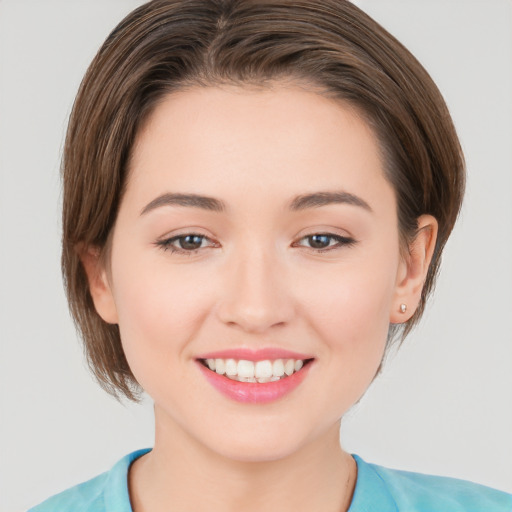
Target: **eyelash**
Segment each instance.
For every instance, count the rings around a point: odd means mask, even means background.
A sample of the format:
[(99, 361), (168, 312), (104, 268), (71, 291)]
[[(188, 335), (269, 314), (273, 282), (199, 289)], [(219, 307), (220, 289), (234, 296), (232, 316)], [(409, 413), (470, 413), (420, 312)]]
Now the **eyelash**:
[[(191, 256), (199, 252), (202, 248), (198, 248), (190, 250), (179, 248), (171, 244), (177, 241), (189, 237), (199, 237), (204, 240), (209, 240), (207, 236), (197, 233), (186, 233), (168, 239), (160, 240), (154, 244), (165, 251), (169, 251), (173, 254), (178, 254)], [(310, 239), (314, 237), (325, 237), (334, 240), (338, 243), (333, 246), (329, 246), (320, 249), (312, 248), (309, 249), (315, 253), (324, 253), (344, 247), (350, 247), (357, 243), (354, 239), (330, 233), (315, 233), (303, 237), (299, 240)]]

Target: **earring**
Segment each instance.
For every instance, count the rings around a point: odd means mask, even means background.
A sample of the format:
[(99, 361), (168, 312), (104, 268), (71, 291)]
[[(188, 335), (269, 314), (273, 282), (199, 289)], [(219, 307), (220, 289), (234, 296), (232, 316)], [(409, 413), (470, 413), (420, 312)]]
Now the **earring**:
[(405, 313), (407, 309), (407, 305), (402, 303), (400, 306), (400, 311), (401, 313)]

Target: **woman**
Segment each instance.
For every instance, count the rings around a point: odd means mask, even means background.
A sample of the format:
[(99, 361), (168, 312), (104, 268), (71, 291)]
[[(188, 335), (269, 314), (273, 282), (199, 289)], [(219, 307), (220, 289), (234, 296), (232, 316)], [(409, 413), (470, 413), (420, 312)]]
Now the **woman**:
[(155, 402), (155, 447), (126, 456), (111, 471), (49, 500), (33, 510), (192, 510), (225, 508), (300, 510), (510, 510), (511, 496), (467, 482), (389, 470), (368, 464), (344, 451), (338, 441), (341, 417), (359, 400), (379, 371), (384, 354), (395, 340), (403, 339), (420, 318), (434, 282), (441, 254), (461, 206), (464, 181), (462, 153), (444, 101), (425, 70), (392, 36), (348, 2), (187, 2), (153, 1), (133, 12), (114, 30), (96, 56), (82, 84), (69, 125), (64, 158), (63, 266), (71, 309), (83, 335), (90, 364), (103, 387), (112, 394), (135, 399), (143, 388)]

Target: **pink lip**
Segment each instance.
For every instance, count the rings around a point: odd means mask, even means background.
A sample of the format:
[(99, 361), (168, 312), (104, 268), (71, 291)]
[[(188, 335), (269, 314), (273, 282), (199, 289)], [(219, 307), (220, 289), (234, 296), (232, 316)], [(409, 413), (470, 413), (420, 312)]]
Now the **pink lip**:
[(304, 360), (313, 358), (313, 356), (276, 348), (269, 348), (257, 350), (245, 349), (239, 348), (241, 349), (231, 349), (207, 353), (198, 356), (197, 359), (230, 359), (254, 361), (264, 360), (287, 359), (299, 359)]
[[(261, 383), (254, 383), (240, 382), (230, 379), (224, 375), (220, 375), (204, 366), (201, 362), (197, 361), (199, 368), (210, 384), (227, 397), (233, 400), (244, 403), (262, 404), (278, 400), (293, 391), (302, 382), (309, 372), (312, 362), (308, 363), (300, 370), (287, 377), (275, 382)], [(296, 359), (303, 359), (299, 357)]]

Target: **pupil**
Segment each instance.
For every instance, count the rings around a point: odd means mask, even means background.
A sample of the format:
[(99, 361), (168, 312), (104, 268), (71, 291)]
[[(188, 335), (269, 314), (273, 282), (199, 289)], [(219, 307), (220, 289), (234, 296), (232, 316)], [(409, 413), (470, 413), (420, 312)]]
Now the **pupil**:
[(311, 242), (311, 246), (315, 248), (324, 248), (324, 247), (329, 245), (329, 242), (330, 236), (326, 235), (314, 235), (310, 237)]
[(180, 240), (180, 244), (183, 249), (196, 249), (201, 246), (202, 237), (197, 235), (188, 235), (186, 236), (181, 238)]

